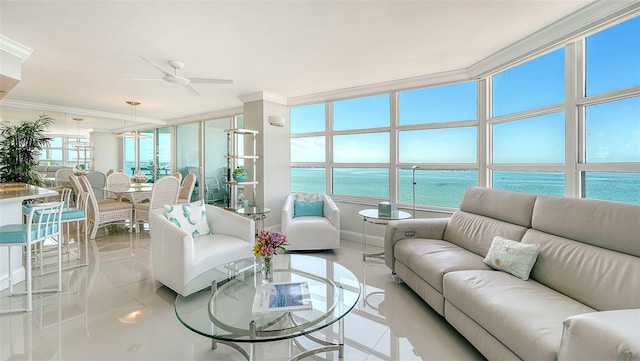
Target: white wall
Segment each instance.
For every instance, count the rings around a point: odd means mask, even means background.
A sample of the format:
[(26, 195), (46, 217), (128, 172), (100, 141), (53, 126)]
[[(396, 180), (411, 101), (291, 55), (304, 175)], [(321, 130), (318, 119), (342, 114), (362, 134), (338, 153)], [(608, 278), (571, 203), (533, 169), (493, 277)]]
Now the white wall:
[[(252, 203), (271, 209), (264, 223), (266, 228), (280, 224), (280, 210), (285, 197), (290, 192), (289, 159), (289, 133), (288, 120), (285, 121), (285, 127), (271, 126), (268, 121), (268, 116), (279, 116), (288, 118), (288, 107), (268, 100), (256, 100), (244, 103), (244, 119), (246, 128), (260, 131), (257, 140), (257, 155), (260, 157), (257, 162), (257, 178), (259, 183), (256, 189), (256, 200)], [(246, 141), (245, 147), (249, 146)]]
[(118, 138), (116, 134), (97, 132), (92, 132), (90, 137), (92, 145), (91, 153), (93, 170), (96, 170), (105, 173), (110, 169), (117, 170), (121, 168), (122, 150), (122, 143), (120, 138)]

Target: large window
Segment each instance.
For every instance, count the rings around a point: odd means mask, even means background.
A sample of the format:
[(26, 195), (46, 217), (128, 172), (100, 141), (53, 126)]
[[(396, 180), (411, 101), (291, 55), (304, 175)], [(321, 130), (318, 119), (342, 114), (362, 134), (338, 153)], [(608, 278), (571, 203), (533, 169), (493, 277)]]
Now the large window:
[(336, 101), (332, 103), (333, 107), (332, 157), (331, 162), (332, 177), (331, 192), (336, 195), (388, 199), (389, 191), (390, 133), (386, 131), (376, 131), (381, 128), (390, 129), (390, 94), (383, 94), (373, 96)]
[(290, 188), (292, 192), (309, 192), (326, 193), (326, 178), (329, 167), (326, 163), (326, 141), (327, 137), (325, 133), (326, 125), (325, 103), (290, 108), (290, 129), (291, 134), (290, 145), (290, 160), (292, 167), (290, 173)]
[(504, 64), (500, 71), (475, 81), (396, 91), (291, 108), (291, 144), (292, 190), (317, 189), (342, 197), (386, 198), (406, 206), (415, 201), (420, 206), (458, 207), (465, 188), (476, 185), (540, 194), (593, 198), (640, 204), (640, 65), (640, 17), (632, 18), (527, 59), (520, 59), (512, 65)]
[(338, 135), (334, 136), (333, 141), (333, 146), (334, 162), (339, 163), (389, 163), (389, 132), (382, 133), (366, 133), (360, 134)]
[(586, 163), (640, 162), (640, 96), (626, 99), (594, 105), (586, 107)]
[(52, 140), (42, 151), (39, 158), (39, 164), (47, 166), (52, 165), (60, 165), (68, 167), (88, 170), (92, 168), (91, 161), (91, 144), (88, 138), (69, 137), (61, 136), (55, 136)]
[(344, 100), (333, 103), (334, 107), (333, 122), (334, 130), (346, 130), (361, 129), (381, 127), (388, 127), (390, 118), (389, 97), (388, 93), (381, 95)]
[(563, 111), (545, 115), (517, 120), (493, 125), (493, 163), (564, 163), (565, 141), (565, 119)]
[(477, 119), (477, 82), (465, 82), (456, 84), (399, 92), (399, 124), (404, 125), (434, 123), (441, 123), (457, 121), (473, 120)]
[(565, 97), (565, 76), (564, 49), (562, 48), (497, 74), (493, 78), (493, 116), (499, 116), (556, 104), (564, 103)]
[(640, 17), (636, 17), (625, 22), (595, 34), (586, 38), (586, 70), (586, 96), (640, 85)]
[(477, 145), (477, 129), (474, 125), (473, 127), (458, 127), (450, 128), (404, 131), (400, 131), (399, 136), (399, 163), (471, 163), (475, 164), (477, 161), (476, 153)]

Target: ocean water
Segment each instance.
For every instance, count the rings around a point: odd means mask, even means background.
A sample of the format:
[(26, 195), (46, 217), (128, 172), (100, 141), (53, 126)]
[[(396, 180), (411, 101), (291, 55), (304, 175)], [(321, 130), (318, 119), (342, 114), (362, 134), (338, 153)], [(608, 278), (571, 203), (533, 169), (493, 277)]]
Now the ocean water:
[[(465, 188), (477, 185), (477, 172), (470, 170), (430, 170), (418, 169), (415, 173), (415, 196), (417, 205), (432, 205), (446, 207), (458, 207)], [(333, 194), (389, 199), (389, 170), (381, 168), (335, 168), (333, 178)], [(589, 172), (585, 173), (585, 198), (608, 200), (636, 204), (640, 204), (640, 173)], [(505, 189), (530, 193), (565, 196), (565, 174), (560, 172), (510, 171), (493, 171), (493, 188)], [(291, 173), (291, 191), (325, 192), (325, 170), (320, 168), (292, 168)], [(399, 175), (399, 203), (412, 204), (413, 200), (412, 186), (413, 174), (411, 170), (403, 169)]]

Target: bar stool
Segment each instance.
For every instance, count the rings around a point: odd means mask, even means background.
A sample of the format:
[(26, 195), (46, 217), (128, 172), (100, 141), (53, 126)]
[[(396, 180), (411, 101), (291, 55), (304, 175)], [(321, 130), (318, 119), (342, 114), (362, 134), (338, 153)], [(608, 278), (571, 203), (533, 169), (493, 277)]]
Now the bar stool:
[[(12, 272), (9, 273), (9, 295), (27, 294), (26, 308), (0, 310), (0, 313), (17, 312), (22, 311), (31, 312), (33, 308), (32, 293), (55, 292), (62, 292), (62, 256), (61, 251), (62, 239), (62, 227), (61, 218), (63, 202), (50, 202), (31, 205), (26, 224), (12, 224), (0, 226), (0, 246), (7, 247), (21, 246), (26, 248), (26, 259), (24, 263), (26, 270), (26, 275), (25, 279), (26, 285), (24, 293), (14, 293), (13, 287)], [(46, 239), (54, 239), (57, 243), (57, 248), (58, 262), (57, 267), (58, 277), (58, 284), (57, 289), (45, 289), (34, 291), (32, 284), (32, 246), (43, 243)], [(8, 252), (9, 256), (9, 270), (11, 270), (11, 252)]]
[(87, 212), (88, 192), (82, 192), (76, 195), (76, 202), (75, 207), (67, 207), (62, 210), (61, 222), (67, 225), (65, 241), (64, 243), (67, 249), (67, 253), (69, 253), (69, 246), (70, 242), (69, 229), (71, 223), (76, 223), (76, 240), (78, 252), (77, 260), (81, 259), (81, 253), (80, 232), (81, 224), (84, 231), (84, 249), (85, 261), (81, 264), (76, 265), (64, 268), (67, 269), (88, 265), (88, 223)]
[[(61, 234), (63, 243), (64, 251), (66, 255), (70, 255), (70, 227), (71, 223), (76, 223), (76, 240), (78, 253), (77, 260), (81, 260), (80, 228), (82, 224), (84, 231), (84, 246), (85, 262), (78, 264), (61, 268), (65, 270), (88, 265), (88, 238), (87, 209), (88, 193), (84, 192), (77, 194), (76, 201), (76, 207), (70, 207), (69, 202), (70, 196), (63, 191), (62, 195), (62, 199), (64, 203), (62, 211), (61, 220), (63, 227)], [(41, 248), (39, 253), (40, 275), (48, 274), (44, 272), (43, 253)]]

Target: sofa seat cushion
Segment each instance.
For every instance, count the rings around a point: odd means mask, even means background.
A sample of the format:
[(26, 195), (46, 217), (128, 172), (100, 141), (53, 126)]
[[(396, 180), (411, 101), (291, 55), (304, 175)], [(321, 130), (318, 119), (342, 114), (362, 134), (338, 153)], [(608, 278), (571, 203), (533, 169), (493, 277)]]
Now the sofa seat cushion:
[(448, 302), (475, 321), (481, 327), (500, 341), (521, 359), (530, 360), (555, 360), (560, 346), (564, 320), (568, 317), (594, 311), (593, 309), (532, 280), (524, 281), (507, 273), (492, 271), (458, 271), (449, 273), (444, 276), (444, 295)]
[(400, 262), (410, 269), (432, 287), (442, 293), (443, 287), (442, 279), (445, 273), (453, 271), (464, 270), (491, 270), (483, 261), (483, 258), (458, 246), (446, 241), (429, 239), (415, 238), (408, 238), (396, 242), (394, 254), (396, 258), (396, 262)]

